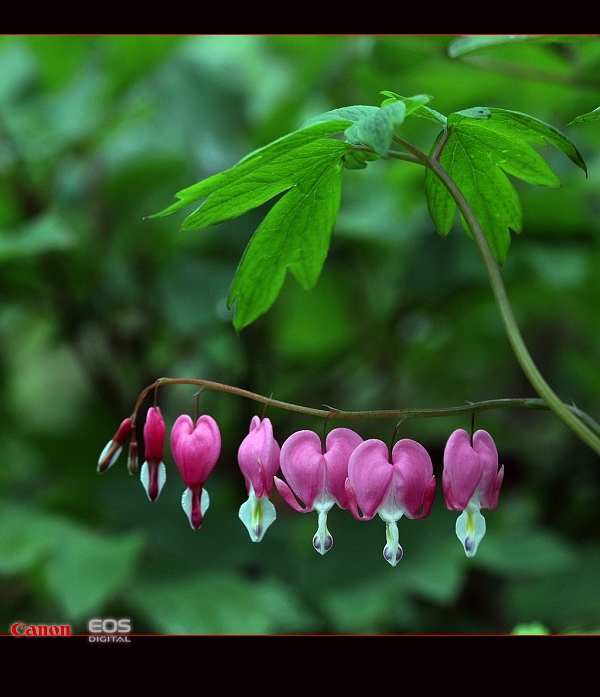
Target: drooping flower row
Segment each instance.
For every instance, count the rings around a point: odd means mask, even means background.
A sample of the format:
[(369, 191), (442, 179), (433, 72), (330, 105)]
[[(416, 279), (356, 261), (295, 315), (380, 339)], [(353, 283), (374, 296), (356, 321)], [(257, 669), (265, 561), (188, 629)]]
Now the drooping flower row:
[[(274, 484), (284, 501), (299, 513), (318, 512), (318, 528), (313, 538), (313, 547), (323, 555), (333, 546), (333, 538), (327, 527), (327, 514), (334, 505), (349, 511), (357, 520), (370, 520), (378, 514), (386, 526), (386, 542), (382, 555), (394, 567), (402, 557), (397, 524), (399, 518), (423, 519), (429, 514), (434, 499), (436, 484), (431, 458), (423, 446), (412, 439), (401, 439), (391, 448), (378, 438), (365, 440), (352, 429), (334, 428), (323, 441), (315, 431), (303, 430), (293, 434), (280, 446), (274, 436), (271, 420), (253, 416), (248, 434), (239, 446), (238, 461), (249, 498), (239, 508), (239, 516), (254, 542), (259, 542), (276, 518), (276, 510), (270, 498)], [(480, 429), (471, 436), (463, 429), (457, 429), (449, 438), (444, 451), (442, 480), (445, 503), (449, 510), (462, 511), (456, 523), (456, 533), (468, 557), (474, 556), (487, 529), (480, 509), (496, 509), (505, 466), (498, 468), (498, 452), (489, 432)], [(170, 434), (171, 452), (186, 487), (182, 497), (182, 506), (193, 529), (199, 529), (211, 501), (204, 486), (221, 454), (221, 434), (216, 422), (209, 414), (194, 419), (184, 414), (176, 419)], [(143, 432), (145, 459), (140, 470), (140, 478), (149, 500), (156, 501), (166, 481), (164, 450), (167, 428), (159, 406), (148, 410)], [(104, 472), (114, 464), (126, 442), (130, 439), (128, 467), (131, 474), (137, 470), (138, 448), (132, 418), (124, 420), (101, 454), (98, 463), (98, 472)], [(276, 476), (280, 470), (286, 480)]]

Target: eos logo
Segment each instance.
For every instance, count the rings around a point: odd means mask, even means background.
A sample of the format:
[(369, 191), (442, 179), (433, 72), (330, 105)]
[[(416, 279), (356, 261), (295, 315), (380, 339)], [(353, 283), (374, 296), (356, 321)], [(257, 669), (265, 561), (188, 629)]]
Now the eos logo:
[(118, 619), (109, 618), (103, 619), (95, 618), (88, 621), (88, 627), (89, 631), (92, 636), (88, 636), (88, 642), (115, 643), (115, 642), (130, 643), (130, 637), (126, 636), (120, 636), (131, 632), (131, 620), (126, 618)]

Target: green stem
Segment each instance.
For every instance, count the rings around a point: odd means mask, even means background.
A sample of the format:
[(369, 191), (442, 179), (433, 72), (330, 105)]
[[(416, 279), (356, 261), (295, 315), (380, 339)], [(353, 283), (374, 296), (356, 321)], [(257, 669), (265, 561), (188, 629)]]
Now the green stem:
[(525, 344), (519, 329), (509, 301), (499, 268), (484, 232), (478, 220), (465, 197), (446, 171), (437, 160), (430, 157), (399, 137), (394, 136), (395, 140), (406, 149), (422, 164), (430, 169), (440, 180), (455, 201), (472, 234), (484, 263), (495, 300), (510, 344), (521, 367), (539, 396), (545, 401), (550, 409), (584, 442), (600, 456), (600, 437), (597, 429), (590, 426), (587, 420), (583, 420), (558, 397), (544, 379), (533, 360)]

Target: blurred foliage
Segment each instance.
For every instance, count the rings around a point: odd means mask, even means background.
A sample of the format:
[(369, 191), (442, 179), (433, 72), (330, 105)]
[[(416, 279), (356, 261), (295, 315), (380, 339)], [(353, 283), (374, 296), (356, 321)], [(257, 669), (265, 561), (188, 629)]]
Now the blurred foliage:
[[(470, 426), (461, 417), (406, 421), (400, 435), (421, 441), (432, 455), (439, 491), (428, 519), (399, 521), (404, 558), (395, 569), (383, 560), (384, 524), (377, 519), (366, 524), (335, 508), (329, 518), (335, 547), (322, 558), (311, 549), (317, 514), (298, 515), (273, 494), (279, 517), (260, 544), (252, 544), (236, 513), (246, 494), (236, 451), (260, 405), (224, 393), (203, 393), (199, 407), (217, 418), (224, 439), (221, 460), (207, 483), (212, 502), (200, 532), (192, 532), (179, 504), (184, 486), (167, 451), (168, 481), (159, 500), (150, 505), (137, 478), (128, 476), (123, 457), (107, 475), (96, 475), (97, 457), (145, 386), (161, 376), (206, 378), (313, 407), (327, 404), (353, 410), (451, 406), (483, 399), (534, 396), (509, 348), (474, 244), (456, 229), (441, 239), (426, 212), (422, 168), (402, 162), (373, 162), (365, 170), (344, 172), (342, 204), (328, 260), (315, 290), (307, 294), (289, 277), (272, 309), (237, 336), (225, 305), (231, 281), (248, 240), (269, 206), (208, 230), (181, 232), (176, 218), (142, 219), (172, 203), (174, 192), (237, 163), (245, 154), (297, 128), (312, 115), (351, 104), (380, 104), (380, 90), (433, 95), (432, 107), (444, 113), (479, 105), (521, 111), (561, 129), (600, 105), (600, 39), (592, 36), (456, 44), (455, 36), (0, 36), (0, 541), (0, 623), (72, 623), (74, 631), (86, 632), (89, 617), (131, 617), (135, 633), (590, 633), (600, 629), (600, 470), (597, 457), (549, 412), (485, 412), (476, 421), (494, 437), (507, 471), (497, 510), (486, 514), (488, 530), (475, 559), (467, 559), (454, 533), (456, 514), (445, 510), (441, 488), (442, 451), (452, 429)], [(600, 417), (600, 131), (593, 119), (566, 130), (588, 164), (588, 179), (558, 152), (543, 153), (562, 182), (561, 189), (536, 188), (515, 181), (524, 209), (524, 232), (513, 238), (503, 274), (521, 330), (542, 373), (561, 397)], [(168, 423), (195, 409), (193, 389), (183, 386), (160, 389), (158, 398)], [(298, 428), (321, 429), (322, 424), (290, 412), (269, 410), (280, 444)], [(417, 119), (406, 123), (405, 138), (428, 150), (437, 129)], [(354, 426), (362, 436), (391, 440), (394, 423), (366, 421)]]

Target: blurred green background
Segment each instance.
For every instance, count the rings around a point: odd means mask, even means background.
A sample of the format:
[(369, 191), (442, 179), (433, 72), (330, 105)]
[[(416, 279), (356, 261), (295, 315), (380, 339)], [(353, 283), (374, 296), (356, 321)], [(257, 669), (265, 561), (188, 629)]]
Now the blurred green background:
[[(433, 95), (432, 107), (445, 114), (478, 105), (526, 112), (566, 132), (588, 164), (588, 178), (557, 150), (542, 151), (564, 185), (559, 189), (534, 188), (516, 181), (524, 211), (524, 233), (514, 237), (503, 274), (523, 335), (542, 373), (561, 397), (600, 418), (600, 128), (594, 123), (565, 126), (600, 105), (600, 39), (504, 45), (451, 59), (448, 52), (453, 36), (240, 36), (0, 36), (0, 609), (0, 633), (14, 622), (67, 624), (85, 634), (90, 617), (131, 617), (135, 633), (427, 633), (594, 632), (600, 629), (600, 475), (598, 458), (548, 411), (496, 411), (479, 414), (475, 425), (492, 433), (507, 471), (497, 510), (484, 512), (489, 529), (475, 558), (467, 559), (453, 531), (457, 514), (446, 510), (440, 485), (444, 443), (454, 428), (470, 428), (469, 417), (406, 421), (399, 435), (422, 441), (432, 456), (439, 489), (429, 518), (398, 522), (405, 558), (393, 569), (382, 558), (386, 526), (378, 519), (360, 523), (336, 507), (328, 518), (335, 547), (323, 558), (312, 549), (317, 513), (296, 514), (274, 493), (279, 517), (260, 544), (252, 543), (236, 512), (247, 496), (235, 455), (260, 405), (225, 393), (203, 393), (199, 408), (217, 418), (223, 437), (222, 457), (206, 485), (212, 500), (200, 532), (192, 531), (179, 503), (184, 486), (167, 447), (167, 483), (158, 501), (150, 505), (137, 477), (128, 476), (124, 455), (106, 475), (96, 474), (97, 457), (145, 386), (162, 376), (206, 378), (308, 406), (330, 405), (353, 410), (452, 406), (485, 399), (535, 396), (509, 349), (476, 248), (457, 225), (447, 238), (437, 236), (427, 212), (420, 166), (381, 160), (360, 171), (346, 171), (342, 206), (325, 269), (315, 290), (307, 294), (289, 277), (272, 310), (236, 336), (225, 300), (240, 256), (268, 207), (205, 231), (179, 232), (182, 215), (143, 221), (172, 202), (175, 192), (226, 167), (325, 110), (353, 104), (380, 105), (380, 90)], [(180, 413), (194, 413), (194, 387), (176, 386), (159, 389), (158, 400), (169, 427)], [(297, 429), (322, 429), (322, 423), (294, 413), (269, 409), (279, 444)], [(416, 118), (402, 126), (406, 138), (427, 151), (436, 136), (435, 126)], [(364, 437), (392, 439), (393, 421), (330, 422), (355, 428)]]

